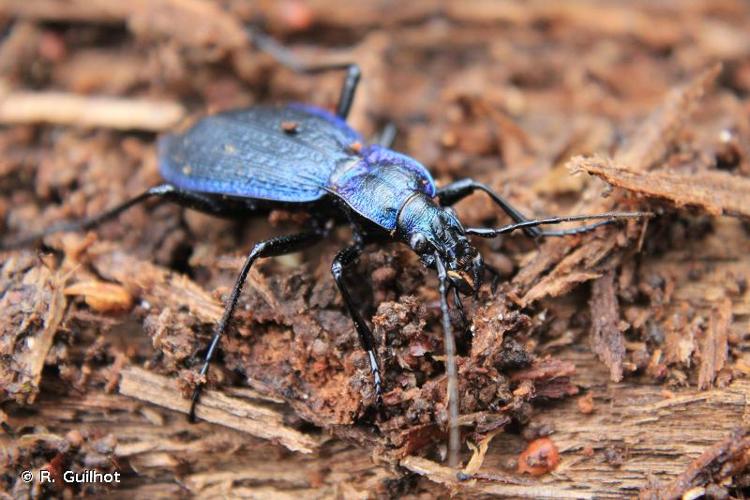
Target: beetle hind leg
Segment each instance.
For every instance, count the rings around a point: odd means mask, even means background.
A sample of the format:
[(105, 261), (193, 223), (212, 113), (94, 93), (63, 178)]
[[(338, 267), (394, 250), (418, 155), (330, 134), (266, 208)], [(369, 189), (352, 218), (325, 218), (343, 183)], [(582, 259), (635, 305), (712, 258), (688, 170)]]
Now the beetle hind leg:
[(8, 243), (4, 242), (0, 243), (0, 249), (14, 249), (32, 245), (47, 236), (55, 233), (81, 231), (93, 229), (102, 224), (116, 217), (130, 208), (151, 198), (160, 198), (164, 199), (167, 195), (174, 192), (176, 188), (169, 184), (162, 184), (149, 189), (138, 195), (102, 213), (92, 216), (77, 220), (61, 222), (38, 232)]
[(301, 61), (288, 49), (272, 38), (254, 29), (248, 28), (248, 32), (254, 45), (270, 55), (280, 63), (296, 72), (312, 74), (335, 70), (346, 70), (346, 76), (342, 86), (336, 110), (336, 115), (343, 119), (347, 118), (351, 108), (361, 76), (360, 67), (355, 63), (347, 63), (312, 65)]
[(374, 142), (383, 147), (390, 149), (394, 142), (397, 134), (397, 129), (394, 123), (388, 121), (378, 135), (373, 142)]
[(182, 206), (219, 216), (225, 216), (234, 215), (237, 210), (233, 207), (229, 207), (216, 198), (200, 193), (182, 190), (169, 183), (165, 183), (151, 188), (134, 197), (129, 199), (114, 207), (99, 214), (77, 220), (60, 222), (41, 231), (14, 241), (0, 243), (0, 250), (13, 249), (28, 246), (53, 233), (83, 231), (94, 229), (102, 224), (115, 218), (129, 209), (152, 198), (176, 203)]

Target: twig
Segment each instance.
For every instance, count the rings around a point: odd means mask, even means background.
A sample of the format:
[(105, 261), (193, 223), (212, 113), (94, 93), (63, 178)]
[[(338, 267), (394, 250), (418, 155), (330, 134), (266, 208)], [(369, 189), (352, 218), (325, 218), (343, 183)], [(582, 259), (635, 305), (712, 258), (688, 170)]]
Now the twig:
[(147, 99), (100, 97), (91, 97), (59, 92), (43, 92), (13, 91), (4, 95), (0, 94), (0, 123), (7, 124), (46, 123), (87, 127), (105, 127), (126, 130), (162, 131), (173, 127), (185, 114), (184, 108), (178, 103), (170, 101), (160, 101)]
[(513, 484), (483, 483), (473, 480), (463, 481), (459, 480), (457, 470), (442, 466), (421, 457), (409, 456), (400, 461), (400, 465), (412, 472), (426, 477), (432, 481), (451, 487), (461, 487), (463, 491), (468, 491), (493, 495), (522, 497), (529, 498), (594, 498), (591, 494), (581, 490), (575, 490), (569, 487), (560, 487), (538, 483), (534, 484)]

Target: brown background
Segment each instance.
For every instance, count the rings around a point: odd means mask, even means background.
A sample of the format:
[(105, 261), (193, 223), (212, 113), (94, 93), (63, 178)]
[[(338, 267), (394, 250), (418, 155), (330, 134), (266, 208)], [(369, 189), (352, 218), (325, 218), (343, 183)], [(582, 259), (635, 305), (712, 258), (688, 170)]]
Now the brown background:
[[(242, 26), (262, 19), (266, 31), (308, 61), (358, 61), (364, 74), (349, 123), (369, 137), (390, 120), (400, 129), (395, 148), (427, 165), (440, 185), (468, 175), (487, 183), (530, 215), (593, 213), (613, 209), (654, 211), (656, 218), (603, 229), (589, 235), (534, 243), (520, 235), (477, 244), (504, 278), (496, 294), (486, 286), (477, 302), (467, 299), (467, 311), (474, 322), (473, 342), (463, 335), (460, 367), (466, 471), (478, 475), (463, 483), (439, 463), (445, 422), (444, 383), (434, 278), (401, 246), (374, 248), (358, 267), (357, 294), (374, 325), (386, 378), (386, 417), (378, 421), (372, 413), (369, 373), (329, 274), (330, 259), (349, 237), (345, 229), (311, 252), (260, 264), (252, 273), (232, 333), (222, 342), (223, 360), (215, 366), (198, 416), (213, 423), (187, 424), (183, 416), (195, 366), (246, 250), (260, 238), (292, 231), (300, 216), (283, 212), (236, 222), (211, 219), (167, 205), (138, 207), (93, 233), (47, 237), (43, 253), (30, 249), (0, 253), (0, 387), (3, 391), (2, 484), (13, 495), (111, 492), (123, 495), (244, 495), (258, 497), (350, 497), (487, 493), (523, 497), (678, 497), (685, 492), (740, 496), (747, 494), (749, 333), (750, 217), (750, 6), (740, 1), (634, 2), (295, 2), (105, 1), (7, 0), (0, 5), (0, 228), (6, 240), (109, 207), (159, 182), (154, 140), (186, 117), (255, 103), (294, 100), (330, 107), (335, 101), (342, 75), (302, 76), (249, 46)], [(21, 469), (63, 470), (122, 470), (124, 481), (116, 487), (26, 484), (18, 479)], [(537, 478), (516, 474), (518, 455), (530, 440), (548, 434), (562, 454), (556, 471)], [(457, 207), (465, 224), (497, 226), (508, 221), (479, 193)]]

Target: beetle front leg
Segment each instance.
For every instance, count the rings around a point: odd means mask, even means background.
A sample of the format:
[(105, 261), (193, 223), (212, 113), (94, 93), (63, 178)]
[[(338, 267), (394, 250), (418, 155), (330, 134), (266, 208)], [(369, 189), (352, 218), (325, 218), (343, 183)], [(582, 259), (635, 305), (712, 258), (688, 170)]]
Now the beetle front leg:
[(236, 280), (232, 291), (226, 303), (225, 309), (221, 319), (217, 326), (205, 356), (203, 365), (200, 371), (200, 378), (192, 396), (189, 418), (191, 422), (195, 422), (195, 410), (210, 364), (220, 340), (227, 327), (235, 308), (250, 269), (255, 261), (259, 258), (264, 257), (278, 256), (299, 251), (310, 246), (320, 240), (326, 232), (322, 229), (315, 230), (294, 235), (281, 236), (269, 239), (256, 244), (246, 259)]
[[(438, 189), (437, 195), (441, 205), (446, 206), (452, 205), (469, 196), (477, 190), (483, 191), (490, 196), (494, 203), (510, 216), (515, 222), (520, 223), (525, 222), (529, 219), (486, 185), (472, 179), (463, 179), (447, 185), (442, 188)], [(529, 237), (535, 238), (543, 235), (543, 233), (538, 227), (524, 227), (523, 229)]]
[(331, 271), (357, 331), (360, 343), (362, 347), (367, 353), (374, 382), (377, 408), (382, 408), (383, 403), (382, 392), (382, 382), (380, 370), (374, 350), (374, 341), (372, 333), (358, 309), (354, 305), (343, 278), (343, 270), (356, 262), (361, 254), (362, 250), (362, 245), (357, 243), (347, 247), (340, 251), (333, 260)]
[[(461, 179), (438, 190), (437, 195), (442, 206), (449, 206), (472, 194), (476, 190), (483, 191), (514, 220), (516, 224), (509, 225), (499, 229), (472, 228), (469, 234), (473, 234), (485, 237), (490, 237), (489, 232), (494, 236), (518, 229), (522, 230), (531, 238), (543, 237), (554, 237), (581, 234), (591, 231), (601, 226), (610, 224), (615, 218), (628, 218), (639, 217), (649, 215), (644, 213), (621, 213), (617, 212), (587, 216), (577, 216), (555, 217), (536, 220), (529, 219), (486, 185), (472, 179)], [(554, 224), (574, 220), (584, 220), (602, 218), (609, 219), (600, 222), (568, 229), (544, 231), (536, 226), (544, 224)]]

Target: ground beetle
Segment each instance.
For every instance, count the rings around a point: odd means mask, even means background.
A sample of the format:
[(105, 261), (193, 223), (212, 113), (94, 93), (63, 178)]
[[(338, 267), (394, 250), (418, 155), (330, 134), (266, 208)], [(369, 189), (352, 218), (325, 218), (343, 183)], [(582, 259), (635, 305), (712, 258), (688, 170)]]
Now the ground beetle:
[[(226, 329), (251, 266), (258, 258), (283, 255), (303, 249), (324, 238), (333, 226), (347, 223), (353, 228), (353, 242), (335, 256), (331, 270), (370, 363), (378, 407), (382, 404), (382, 381), (369, 326), (353, 302), (343, 280), (343, 271), (357, 260), (368, 242), (399, 241), (408, 244), (420, 257), (425, 266), (438, 271), (448, 384), (450, 465), (456, 465), (459, 442), (457, 423), (458, 403), (454, 341), (448, 307), (447, 292), (453, 290), (456, 305), (460, 308), (459, 291), (471, 293), (460, 273), (470, 273), (474, 293), (478, 293), (486, 267), (468, 235), (490, 238), (519, 229), (533, 238), (584, 233), (619, 218), (641, 217), (643, 213), (611, 213), (530, 220), (487, 186), (468, 178), (437, 188), (428, 170), (414, 159), (389, 149), (394, 135), (388, 127), (377, 142), (369, 143), (345, 123), (361, 73), (357, 64), (306, 66), (297, 62), (291, 53), (268, 37), (252, 31), (251, 36), (257, 46), (296, 71), (314, 73), (329, 70), (347, 71), (335, 114), (310, 105), (258, 106), (206, 116), (184, 132), (163, 136), (158, 143), (160, 172), (166, 181), (104, 213), (88, 219), (58, 225), (5, 247), (24, 246), (53, 232), (90, 229), (151, 197), (166, 200), (222, 217), (280, 207), (305, 211), (312, 216), (311, 228), (299, 234), (272, 238), (255, 245), (244, 262), (206, 353), (199, 380), (203, 381), (222, 335)], [(450, 206), (478, 190), (483, 191), (516, 222), (497, 229), (464, 227)], [(557, 231), (542, 231), (537, 226), (586, 219), (602, 219), (595, 224)], [(190, 416), (192, 421), (203, 382), (193, 392)]]

